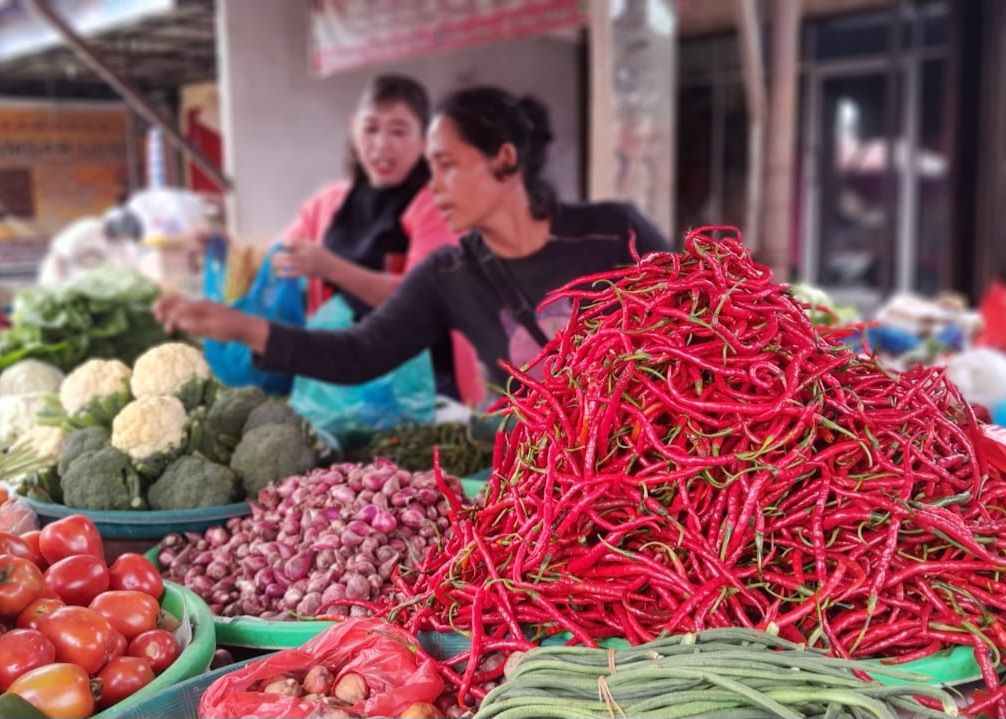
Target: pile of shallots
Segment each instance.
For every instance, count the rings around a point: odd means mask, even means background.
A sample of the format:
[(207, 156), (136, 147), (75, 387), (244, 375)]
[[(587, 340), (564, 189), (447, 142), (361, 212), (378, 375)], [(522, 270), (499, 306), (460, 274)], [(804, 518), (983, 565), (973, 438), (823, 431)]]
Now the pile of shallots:
[[(202, 597), (217, 615), (288, 619), (329, 614), (368, 615), (368, 602), (395, 592), (389, 578), (396, 565), (417, 566), (430, 546), (449, 526), (447, 500), (437, 488), (433, 471), (411, 473), (380, 459), (369, 465), (339, 464), (266, 487), (251, 504), (251, 516), (229, 520), (225, 527), (213, 527), (203, 533), (172, 534), (162, 539), (158, 559), (166, 577), (184, 584)], [(445, 476), (448, 487), (461, 496), (460, 481)]]

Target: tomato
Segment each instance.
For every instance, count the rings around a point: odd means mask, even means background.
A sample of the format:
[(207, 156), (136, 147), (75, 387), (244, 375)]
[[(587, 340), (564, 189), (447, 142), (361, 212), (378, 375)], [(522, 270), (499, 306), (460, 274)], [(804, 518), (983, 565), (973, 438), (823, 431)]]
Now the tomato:
[(126, 655), (128, 647), (128, 641), (120, 632), (114, 632), (112, 647), (110, 654), (110, 659)]
[(42, 557), (35, 548), (21, 537), (7, 532), (0, 532), (0, 554), (8, 554), (27, 559), (37, 565), (42, 561)]
[(179, 643), (171, 633), (165, 630), (157, 629), (142, 633), (131, 641), (128, 650), (129, 655), (147, 660), (155, 673), (160, 673), (174, 662), (181, 652)]
[(26, 559), (3, 553), (0, 557), (0, 617), (14, 617), (42, 594), (44, 587), (44, 580), (41, 572), (33, 563)]
[(133, 590), (143, 592), (159, 600), (163, 593), (164, 584), (161, 576), (153, 564), (145, 556), (135, 553), (125, 553), (118, 557), (109, 569), (110, 577), (110, 590)]
[(16, 623), (18, 628), (27, 629), (37, 629), (39, 621), (53, 611), (65, 605), (62, 600), (42, 597), (33, 601), (18, 615)]
[(138, 591), (107, 591), (95, 598), (89, 606), (107, 619), (114, 629), (124, 635), (127, 639), (131, 639), (143, 632), (156, 628), (160, 607), (158, 601), (149, 595)]
[(37, 558), (35, 562), (43, 572), (48, 565), (41, 553), (39, 542), (41, 532), (37, 529), (20, 535), (20, 539), (24, 541), (33, 551)]
[(89, 674), (94, 674), (106, 663), (114, 648), (114, 631), (106, 619), (95, 611), (82, 607), (72, 606), (58, 608), (39, 622), (39, 631), (55, 645), (57, 661), (78, 664)]
[(45, 526), (40, 532), (39, 547), (43, 557), (50, 565), (69, 556), (80, 555), (89, 555), (104, 559), (104, 553), (102, 541), (95, 524), (86, 516), (77, 514), (62, 519)]
[(55, 663), (34, 669), (24, 674), (12, 683), (8, 691), (21, 697), (33, 705), (51, 719), (82, 719), (89, 716), (94, 712), (95, 698), (88, 675), (81, 667), (68, 663)]
[(55, 648), (52, 643), (38, 631), (31, 629), (15, 629), (0, 636), (0, 692), (6, 691), (9, 685), (18, 677), (28, 671), (55, 661)]
[(130, 656), (125, 656), (111, 659), (106, 666), (102, 669), (98, 676), (101, 681), (101, 706), (107, 707), (115, 704), (134, 693), (154, 680), (155, 676), (149, 664), (143, 659)]
[(75, 555), (57, 561), (45, 571), (45, 585), (67, 604), (82, 606), (88, 606), (95, 597), (108, 589), (109, 579), (108, 570), (103, 560), (91, 555)]

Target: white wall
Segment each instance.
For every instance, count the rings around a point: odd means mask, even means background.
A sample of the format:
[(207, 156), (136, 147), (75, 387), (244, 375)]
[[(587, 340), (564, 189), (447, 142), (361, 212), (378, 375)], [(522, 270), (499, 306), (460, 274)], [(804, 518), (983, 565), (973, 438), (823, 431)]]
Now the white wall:
[(476, 83), (498, 84), (518, 94), (533, 93), (548, 104), (557, 141), (551, 147), (549, 174), (564, 199), (580, 197), (579, 155), (582, 124), (577, 42), (553, 37), (508, 42), (317, 79), (310, 76), (307, 64), (307, 0), (219, 0), (218, 11), (220, 93), (226, 169), (236, 184), (229, 208), (230, 229), (245, 241), (269, 242), (290, 220), (301, 203), (320, 185), (343, 177), (348, 120), (367, 77), (382, 71), (404, 72), (424, 82), (434, 100), (456, 87)]

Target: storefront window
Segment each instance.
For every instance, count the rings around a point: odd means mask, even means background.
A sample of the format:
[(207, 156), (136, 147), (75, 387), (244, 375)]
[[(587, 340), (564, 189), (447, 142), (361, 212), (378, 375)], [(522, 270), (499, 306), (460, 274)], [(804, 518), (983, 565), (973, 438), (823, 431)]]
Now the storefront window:
[(948, 236), (950, 203), (948, 140), (947, 133), (945, 93), (946, 62), (940, 58), (923, 62), (921, 70), (919, 150), (916, 155), (916, 171), (918, 199), (917, 245), (914, 289), (923, 294), (931, 294), (950, 287), (949, 266), (949, 252), (952, 239)]

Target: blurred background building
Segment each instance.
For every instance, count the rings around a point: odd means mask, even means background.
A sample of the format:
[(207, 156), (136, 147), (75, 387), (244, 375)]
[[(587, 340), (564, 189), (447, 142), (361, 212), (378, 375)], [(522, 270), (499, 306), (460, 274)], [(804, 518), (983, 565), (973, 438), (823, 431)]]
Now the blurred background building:
[(837, 298), (869, 310), (897, 290), (932, 294), (948, 288), (977, 298), (1006, 257), (1006, 2), (998, 0), (255, 0), (0, 0), (0, 283), (30, 277), (51, 236), (74, 219), (115, 205), (155, 181), (215, 196), (236, 234), (259, 243), (270, 242), (310, 191), (342, 173), (348, 117), (364, 80), (377, 71), (403, 70), (423, 81), (435, 97), (466, 83), (494, 83), (542, 97), (551, 110), (557, 135), (549, 169), (564, 198), (626, 197), (636, 202), (674, 238), (696, 224), (738, 224), (780, 276), (821, 285)]

